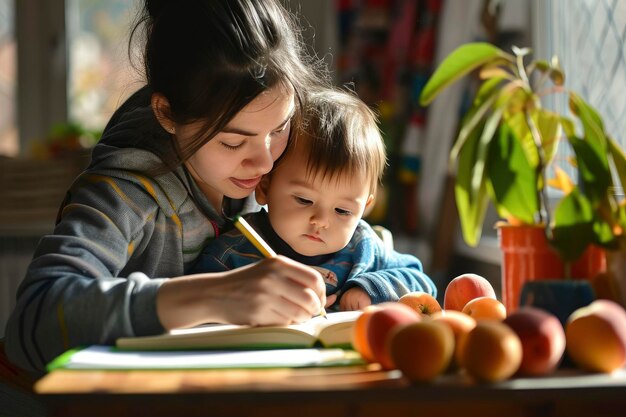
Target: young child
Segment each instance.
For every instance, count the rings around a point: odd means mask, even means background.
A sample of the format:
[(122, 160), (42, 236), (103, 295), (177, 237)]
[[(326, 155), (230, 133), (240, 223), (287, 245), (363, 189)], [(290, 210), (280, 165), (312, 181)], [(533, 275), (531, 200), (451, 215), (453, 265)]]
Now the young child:
[[(322, 273), (326, 285), (329, 304), (339, 298), (339, 309), (344, 310), (360, 309), (369, 305), (397, 299), (407, 292), (419, 290), (436, 295), (436, 289), (430, 278), (423, 273), (421, 262), (417, 258), (386, 249), (371, 227), (361, 218), (366, 208), (372, 204), (377, 185), (381, 179), (386, 162), (384, 145), (373, 113), (363, 102), (350, 93), (328, 89), (311, 95), (305, 114), (305, 127), (299, 132), (273, 170), (262, 179), (256, 189), (256, 201), (268, 209), (244, 217), (277, 253), (313, 267)], [(191, 273), (233, 269), (259, 261), (264, 256), (236, 229), (232, 229), (207, 245)]]

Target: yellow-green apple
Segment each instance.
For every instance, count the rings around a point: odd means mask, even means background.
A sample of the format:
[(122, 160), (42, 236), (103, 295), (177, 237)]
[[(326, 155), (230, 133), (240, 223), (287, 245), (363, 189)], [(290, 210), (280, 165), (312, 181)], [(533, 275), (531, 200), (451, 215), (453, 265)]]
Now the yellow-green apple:
[(388, 347), (393, 363), (411, 382), (427, 382), (442, 374), (449, 366), (454, 352), (454, 336), (450, 327), (441, 321), (429, 320), (425, 320), (398, 326), (389, 334), (387, 339)]
[(402, 303), (412, 308), (418, 313), (422, 315), (430, 315), (434, 313), (442, 310), (440, 305), (436, 298), (430, 294), (422, 291), (416, 291), (405, 294), (399, 298), (398, 302)]
[(490, 297), (496, 300), (496, 294), (490, 282), (482, 276), (471, 273), (466, 273), (456, 277), (449, 282), (444, 293), (444, 302), (443, 308), (446, 310), (455, 310), (462, 311), (463, 307), (472, 299), (480, 297)]
[(556, 316), (542, 309), (530, 306), (524, 306), (510, 314), (503, 322), (514, 330), (522, 344), (522, 361), (518, 371), (519, 375), (538, 376), (548, 374), (554, 371), (559, 364), (565, 350), (566, 341), (563, 326)]
[(594, 301), (587, 306), (575, 310), (569, 317), (565, 327), (566, 341), (566, 349), (569, 356), (576, 365), (587, 370), (598, 372), (611, 372), (626, 365), (626, 311), (618, 304), (610, 300), (600, 299)]
[(495, 382), (507, 379), (517, 371), (521, 363), (522, 357), (522, 347), (520, 339), (512, 329), (500, 321), (494, 320), (483, 320), (477, 322), (476, 326), (464, 336), (461, 339), (459, 347), (459, 363), (472, 376), (478, 380), (488, 382)]

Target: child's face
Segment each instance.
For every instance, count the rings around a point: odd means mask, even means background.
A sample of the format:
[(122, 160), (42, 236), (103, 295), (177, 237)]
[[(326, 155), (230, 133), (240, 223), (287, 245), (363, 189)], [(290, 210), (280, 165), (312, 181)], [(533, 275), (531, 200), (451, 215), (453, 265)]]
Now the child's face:
[(370, 193), (370, 180), (363, 175), (344, 175), (339, 178), (322, 179), (321, 175), (307, 176), (307, 163), (306, 152), (298, 150), (289, 154), (273, 172), (270, 179), (264, 178), (256, 192), (259, 203), (268, 205), (269, 218), (275, 232), (295, 251), (306, 256), (311, 256), (332, 253), (344, 248), (350, 240), (365, 209), (374, 198)]

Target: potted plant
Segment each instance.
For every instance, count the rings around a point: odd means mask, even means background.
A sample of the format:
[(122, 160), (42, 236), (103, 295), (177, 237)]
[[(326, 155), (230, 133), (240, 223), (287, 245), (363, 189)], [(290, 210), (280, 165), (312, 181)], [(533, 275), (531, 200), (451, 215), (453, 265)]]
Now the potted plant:
[[(503, 300), (509, 309), (516, 307), (520, 290), (525, 281), (534, 279), (572, 277), (590, 278), (604, 267), (598, 248), (618, 249), (626, 222), (626, 210), (618, 202), (613, 191), (618, 184), (626, 184), (626, 158), (616, 142), (605, 133), (601, 116), (576, 93), (565, 88), (565, 77), (555, 57), (551, 61), (535, 60), (528, 62), (530, 49), (513, 47), (512, 55), (488, 43), (468, 43), (456, 49), (436, 69), (421, 93), (420, 103), (426, 105), (448, 86), (464, 76), (477, 71), (480, 83), (471, 106), (461, 120), (459, 133), (450, 153), (450, 162), (456, 164), (455, 195), (464, 241), (474, 247), (480, 240), (487, 206), (490, 201), (504, 221), (499, 227), (500, 243), (504, 253), (503, 266)], [(562, 167), (552, 166), (559, 142), (566, 142), (573, 152), (572, 163), (577, 173), (575, 182), (570, 178)], [(543, 107), (545, 96), (557, 93), (567, 94), (572, 115), (563, 115)], [(538, 258), (534, 264), (530, 258), (507, 258), (508, 252), (514, 249), (523, 241)], [(547, 192), (548, 183), (560, 189), (563, 197), (551, 208)], [(514, 277), (506, 275), (515, 272), (522, 272), (522, 276)], [(549, 178), (548, 172), (554, 172), (554, 178)]]

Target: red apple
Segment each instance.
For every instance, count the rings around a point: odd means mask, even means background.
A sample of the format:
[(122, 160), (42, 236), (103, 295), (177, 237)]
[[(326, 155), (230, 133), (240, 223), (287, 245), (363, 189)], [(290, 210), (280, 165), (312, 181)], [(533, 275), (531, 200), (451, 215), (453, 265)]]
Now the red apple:
[(392, 305), (385, 303), (385, 307), (379, 309), (372, 312), (367, 324), (366, 334), (369, 347), (374, 360), (379, 363), (385, 369), (394, 369), (395, 367), (388, 349), (387, 337), (396, 326), (421, 321), (421, 316), (415, 310), (403, 304), (397, 302)]
[(529, 306), (523, 306), (504, 319), (504, 323), (513, 329), (520, 339), (522, 346), (522, 360), (518, 373), (522, 375), (536, 376), (549, 374), (555, 370), (559, 363), (565, 350), (565, 332), (558, 318), (552, 314), (542, 309)]
[(483, 297), (488, 297), (496, 299), (495, 291), (489, 281), (483, 277), (477, 274), (467, 273), (458, 276), (451, 280), (447, 286), (444, 295), (444, 310), (455, 310), (462, 311), (465, 305), (474, 298)]

